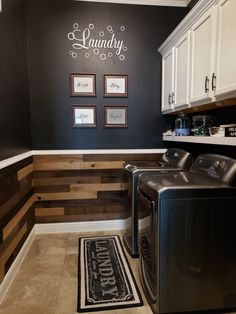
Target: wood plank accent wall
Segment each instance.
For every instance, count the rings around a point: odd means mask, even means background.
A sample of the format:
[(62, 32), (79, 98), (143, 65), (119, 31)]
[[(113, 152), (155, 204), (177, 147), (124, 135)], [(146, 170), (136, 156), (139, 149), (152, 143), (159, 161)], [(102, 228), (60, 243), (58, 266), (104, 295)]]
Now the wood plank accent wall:
[(127, 218), (128, 194), (128, 177), (123, 170), (123, 165), (126, 160), (159, 160), (162, 154), (87, 154), (83, 155), (54, 155), (34, 156), (34, 175), (33, 182), (34, 192), (37, 199), (35, 214), (36, 223), (89, 221), (99, 220), (122, 219)]
[(32, 184), (33, 176), (32, 170), (33, 168), (33, 159), (30, 157), (0, 170), (0, 235), (0, 283), (1, 283), (7, 271), (16, 257), (24, 242), (34, 225), (34, 200)]
[(125, 160), (159, 160), (163, 154), (92, 154), (86, 155), (40, 155), (28, 158), (0, 170), (0, 283), (1, 283), (33, 227), (35, 223), (89, 221), (119, 219), (123, 219), (127, 217), (127, 206), (129, 206), (129, 179), (123, 170), (123, 164)]

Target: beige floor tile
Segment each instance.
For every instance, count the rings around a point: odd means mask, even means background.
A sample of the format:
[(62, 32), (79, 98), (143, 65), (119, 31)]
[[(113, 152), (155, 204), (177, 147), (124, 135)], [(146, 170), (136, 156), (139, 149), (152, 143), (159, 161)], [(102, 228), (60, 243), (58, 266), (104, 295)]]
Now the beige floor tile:
[[(4, 309), (0, 308), (0, 314), (55, 314), (55, 306), (53, 307), (46, 307), (43, 305), (36, 305), (26, 304), (19, 307), (20, 306), (11, 306), (7, 308)], [(69, 314), (68, 312), (67, 314)]]
[(77, 267), (78, 263), (78, 256), (74, 254), (67, 254), (65, 260), (64, 268), (63, 273), (61, 280), (61, 284), (59, 290), (57, 302), (56, 314), (61, 314), (76, 313), (77, 311), (77, 291), (78, 279), (77, 281), (78, 275), (78, 271)]

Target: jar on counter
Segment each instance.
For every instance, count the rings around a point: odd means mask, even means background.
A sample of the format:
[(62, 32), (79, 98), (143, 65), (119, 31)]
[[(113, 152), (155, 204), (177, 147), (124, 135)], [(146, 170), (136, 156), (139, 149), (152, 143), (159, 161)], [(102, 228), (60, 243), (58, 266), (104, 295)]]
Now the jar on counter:
[(180, 112), (178, 117), (175, 121), (175, 132), (177, 136), (186, 136), (190, 135), (190, 121), (189, 117), (188, 117), (182, 112)]
[(194, 135), (197, 136), (208, 136), (210, 135), (209, 130), (209, 128), (215, 125), (215, 120), (213, 116), (211, 115), (197, 115), (192, 117), (192, 124), (193, 128), (192, 130)]

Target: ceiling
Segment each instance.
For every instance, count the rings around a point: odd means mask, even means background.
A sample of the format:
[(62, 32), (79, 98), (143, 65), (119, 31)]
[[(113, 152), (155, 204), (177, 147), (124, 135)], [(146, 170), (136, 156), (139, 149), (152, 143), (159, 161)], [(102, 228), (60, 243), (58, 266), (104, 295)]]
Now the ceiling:
[(100, 2), (112, 3), (127, 4), (144, 5), (163, 6), (170, 6), (181, 7), (185, 7), (189, 4), (191, 0), (74, 0), (77, 1), (81, 1)]

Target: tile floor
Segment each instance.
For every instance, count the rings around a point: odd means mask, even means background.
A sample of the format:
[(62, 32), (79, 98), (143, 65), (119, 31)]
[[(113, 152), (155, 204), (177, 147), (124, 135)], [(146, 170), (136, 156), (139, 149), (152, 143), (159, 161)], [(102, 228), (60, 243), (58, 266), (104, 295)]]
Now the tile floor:
[[(78, 247), (78, 237), (83, 236), (117, 234), (122, 235), (113, 231), (114, 232), (86, 233), (76, 233), (41, 235), (36, 236), (11, 286), (0, 307), (0, 314), (75, 314), (77, 306), (77, 269)], [(93, 314), (153, 314), (143, 294), (138, 274), (138, 260), (130, 258), (127, 254), (132, 269), (135, 276), (143, 298), (144, 306), (126, 309), (94, 312), (89, 312)]]

